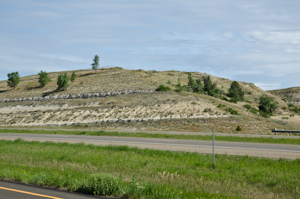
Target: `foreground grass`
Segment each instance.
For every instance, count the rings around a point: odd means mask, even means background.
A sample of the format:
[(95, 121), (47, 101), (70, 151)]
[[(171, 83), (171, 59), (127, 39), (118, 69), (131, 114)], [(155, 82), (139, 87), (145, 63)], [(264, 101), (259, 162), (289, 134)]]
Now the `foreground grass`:
[(28, 142), (18, 139), (14, 141), (0, 140), (0, 179), (10, 179), (27, 183), (67, 188), (71, 191), (78, 191), (88, 193), (104, 195), (113, 195), (126, 198), (224, 198), (300, 198), (300, 178), (299, 169), (300, 159), (294, 160), (287, 160), (283, 159), (275, 160), (264, 158), (254, 158), (246, 156), (238, 156), (216, 155), (216, 169), (212, 168), (212, 156), (193, 153), (164, 151), (134, 148), (123, 146), (99, 146), (79, 144), (57, 143), (48, 142), (44, 143), (34, 142)]
[[(128, 133), (116, 132), (94, 131), (65, 131), (59, 130), (55, 131), (51, 130), (20, 130), (4, 129), (0, 131), (0, 133), (19, 133), (42, 134), (50, 134), (79, 135), (83, 135), (106, 136), (110, 136), (129, 137), (152, 138), (178, 139), (191, 140), (207, 140), (211, 141), (213, 136), (205, 135), (183, 135), (165, 134), (143, 133)], [(300, 145), (300, 139), (278, 138), (265, 138), (257, 137), (259, 138), (252, 137), (248, 137), (226, 136), (215, 136), (216, 141), (239, 142), (260, 143), (281, 144)]]

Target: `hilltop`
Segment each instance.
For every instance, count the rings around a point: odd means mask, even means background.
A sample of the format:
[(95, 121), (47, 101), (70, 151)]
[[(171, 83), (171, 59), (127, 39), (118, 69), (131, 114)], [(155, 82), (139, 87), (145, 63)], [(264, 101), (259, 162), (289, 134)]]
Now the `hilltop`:
[[(16, 89), (7, 88), (7, 81), (0, 81), (0, 126), (64, 126), (94, 128), (100, 129), (135, 130), (192, 131), (209, 131), (213, 128), (220, 132), (235, 133), (238, 125), (242, 128), (242, 133), (257, 133), (268, 134), (273, 128), (284, 129), (300, 129), (300, 116), (288, 109), (288, 102), (270, 92), (266, 92), (251, 83), (238, 82), (245, 94), (245, 101), (234, 103), (207, 95), (185, 91), (174, 92), (179, 78), (182, 85), (186, 85), (188, 81), (188, 73), (176, 71), (162, 71), (127, 70), (117, 67), (103, 68), (96, 71), (86, 70), (67, 71), (48, 73), (52, 81), (43, 88), (39, 86), (38, 75), (23, 77)], [(258, 108), (259, 97), (263, 95), (271, 96), (277, 102), (279, 107), (271, 118), (264, 118), (254, 113)], [(74, 71), (77, 75), (77, 79), (65, 90), (58, 92), (56, 82), (59, 74), (66, 73), (70, 76)], [(228, 93), (232, 80), (209, 75), (211, 79), (224, 94)], [(173, 91), (163, 92), (155, 91), (160, 84), (170, 87)], [(196, 79), (209, 74), (193, 72), (192, 76)], [(253, 109), (247, 109), (244, 105), (250, 105)], [(234, 111), (238, 112), (236, 116)]]
[(279, 97), (283, 100), (292, 104), (299, 106), (300, 104), (300, 87), (290, 87), (292, 88), (280, 89), (267, 91), (274, 95), (278, 96)]

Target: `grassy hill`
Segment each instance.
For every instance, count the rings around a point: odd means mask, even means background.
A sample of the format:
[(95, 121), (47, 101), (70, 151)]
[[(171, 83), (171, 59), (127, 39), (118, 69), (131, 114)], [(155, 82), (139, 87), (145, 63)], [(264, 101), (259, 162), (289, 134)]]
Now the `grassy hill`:
[[(271, 92), (266, 92), (251, 83), (239, 82), (245, 94), (244, 102), (233, 103), (207, 95), (185, 91), (175, 92), (179, 77), (182, 85), (186, 85), (188, 81), (188, 73), (176, 71), (162, 71), (127, 70), (116, 67), (114, 68), (104, 68), (97, 71), (87, 70), (65, 71), (70, 77), (73, 72), (77, 73), (77, 78), (65, 91), (57, 91), (56, 83), (58, 75), (65, 72), (48, 73), (52, 81), (42, 88), (38, 84), (38, 75), (23, 77), (16, 89), (9, 88), (6, 81), (0, 81), (0, 120), (0, 126), (65, 126), (93, 128), (101, 129), (142, 130), (187, 131), (209, 131), (213, 128), (218, 132), (236, 133), (238, 124), (242, 129), (241, 133), (255, 133), (268, 134), (273, 128), (284, 129), (300, 129), (300, 116), (287, 108), (289, 103)], [(258, 109), (259, 97), (263, 95), (273, 97), (279, 107), (271, 118), (264, 118), (253, 113)], [(223, 93), (227, 93), (232, 81), (224, 78), (210, 76), (212, 80)], [(162, 84), (170, 87), (173, 91), (163, 92), (156, 92), (155, 89)], [(191, 75), (196, 79), (208, 74), (195, 72)], [(254, 108), (252, 112), (243, 106), (247, 104)], [(239, 115), (233, 115), (235, 110)]]

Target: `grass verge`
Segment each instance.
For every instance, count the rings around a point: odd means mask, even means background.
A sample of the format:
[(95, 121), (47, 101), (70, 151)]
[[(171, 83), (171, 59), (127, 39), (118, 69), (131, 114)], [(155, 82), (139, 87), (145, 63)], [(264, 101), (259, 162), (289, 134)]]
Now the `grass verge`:
[[(165, 134), (143, 133), (128, 133), (116, 132), (94, 131), (65, 131), (59, 130), (55, 131), (51, 130), (16, 130), (4, 129), (0, 131), (0, 133), (19, 133), (42, 134), (53, 134), (76, 135), (86, 135), (103, 136), (107, 136), (130, 137), (153, 138), (175, 139), (194, 140), (212, 140), (212, 136), (206, 135), (183, 135)], [(265, 138), (257, 137), (259, 138), (252, 137), (248, 137), (226, 136), (215, 136), (216, 141), (239, 142), (260, 143), (281, 144), (300, 145), (300, 139), (278, 138)]]
[(14, 141), (0, 140), (0, 178), (13, 180), (40, 185), (60, 187), (65, 187), (69, 190), (99, 195), (113, 195), (125, 198), (230, 198), (300, 198), (300, 178), (299, 169), (300, 159), (294, 160), (287, 160), (283, 159), (275, 160), (264, 158), (254, 158), (246, 156), (238, 156), (216, 155), (216, 169), (212, 168), (212, 159), (210, 155), (182, 152), (175, 152), (133, 148), (125, 146), (99, 146), (79, 144), (57, 143), (47, 142), (43, 143), (37, 142), (29, 142), (18, 139)]

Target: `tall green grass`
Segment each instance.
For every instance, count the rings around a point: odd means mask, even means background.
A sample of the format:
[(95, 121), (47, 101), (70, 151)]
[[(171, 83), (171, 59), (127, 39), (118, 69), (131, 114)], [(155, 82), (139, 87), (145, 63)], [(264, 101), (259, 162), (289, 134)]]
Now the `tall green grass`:
[[(109, 136), (130, 137), (153, 138), (179, 139), (190, 140), (212, 140), (212, 136), (208, 135), (190, 135), (176, 134), (142, 133), (128, 133), (116, 132), (94, 131), (63, 131), (59, 130), (55, 131), (51, 130), (18, 130), (4, 129), (0, 131), (0, 133), (20, 133), (43, 134), (56, 134), (79, 135), (86, 135), (105, 136)], [(239, 142), (259, 143), (282, 144), (300, 145), (300, 139), (286, 138), (273, 138), (253, 137), (249, 137), (227, 136), (215, 136), (216, 141)]]
[(79, 144), (57, 143), (47, 142), (43, 143), (35, 142), (27, 142), (20, 139), (13, 141), (0, 140), (0, 178), (14, 180), (34, 184), (68, 188), (71, 191), (78, 191), (86, 193), (105, 195), (113, 195), (125, 198), (249, 198), (300, 198), (300, 176), (299, 172), (300, 164), (300, 159), (294, 160), (287, 160), (283, 159), (275, 160), (264, 158), (254, 158), (246, 156), (238, 156), (216, 155), (216, 169), (213, 168), (211, 155), (204, 155), (193, 153), (164, 151), (134, 148), (123, 146), (99, 146)]

